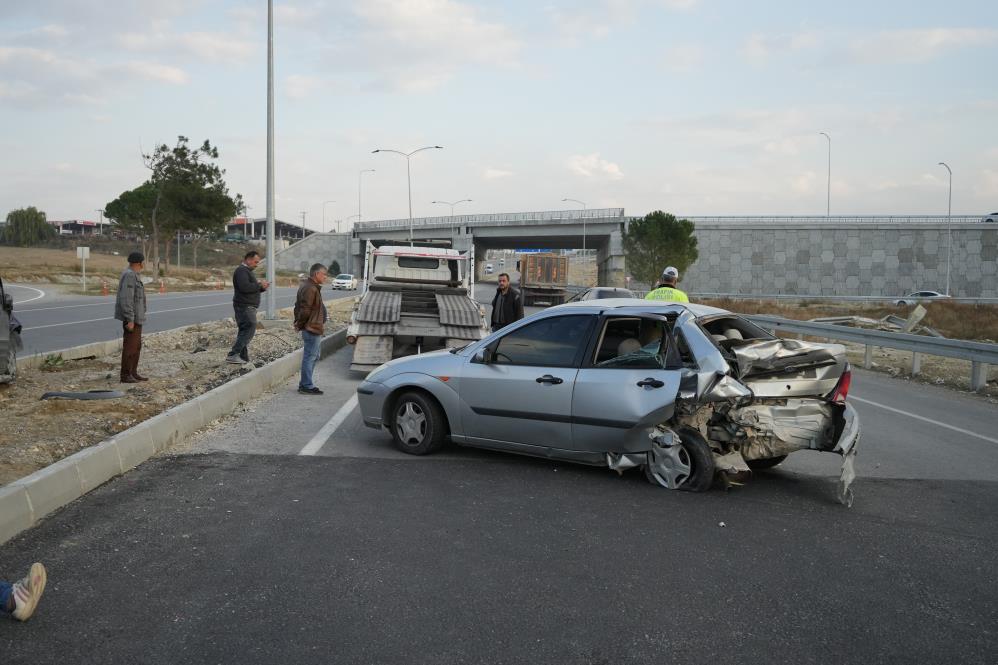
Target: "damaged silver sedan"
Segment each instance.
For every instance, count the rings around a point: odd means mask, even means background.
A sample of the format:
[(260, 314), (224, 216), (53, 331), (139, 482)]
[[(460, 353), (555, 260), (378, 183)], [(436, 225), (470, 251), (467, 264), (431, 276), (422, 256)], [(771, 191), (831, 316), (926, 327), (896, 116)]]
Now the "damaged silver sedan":
[(608, 467), (619, 472), (640, 466), (650, 482), (669, 489), (705, 491), (714, 484), (744, 477), (752, 469), (771, 468), (797, 450), (825, 451), (843, 456), (838, 498), (849, 506), (860, 422), (846, 399), (851, 377), (843, 346), (778, 338), (731, 312), (705, 306), (623, 299), (570, 303), (545, 310), (467, 346), (393, 360), (373, 370), (357, 390), (365, 425), (390, 432), (399, 450), (418, 455), (432, 453), (449, 440), (457, 444)]

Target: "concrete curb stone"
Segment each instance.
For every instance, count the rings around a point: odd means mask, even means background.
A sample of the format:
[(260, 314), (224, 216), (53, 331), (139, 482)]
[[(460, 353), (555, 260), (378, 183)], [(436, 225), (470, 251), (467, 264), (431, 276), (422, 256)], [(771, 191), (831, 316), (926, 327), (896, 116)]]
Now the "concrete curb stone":
[[(200, 428), (229, 413), (240, 403), (246, 402), (292, 376), (300, 366), (302, 350), (289, 354), (149, 419), (104, 441), (89, 447), (32, 474), (0, 488), (0, 545), (35, 524), (44, 517), (115, 477), (134, 468), (150, 457), (184, 440)], [(324, 358), (345, 345), (347, 329), (343, 328), (323, 338), (320, 344), (321, 354)], [(110, 341), (61, 351), (64, 358), (72, 358), (66, 353), (79, 349), (77, 357), (107, 353), (103, 345), (114, 345)], [(31, 356), (27, 360), (45, 356)]]

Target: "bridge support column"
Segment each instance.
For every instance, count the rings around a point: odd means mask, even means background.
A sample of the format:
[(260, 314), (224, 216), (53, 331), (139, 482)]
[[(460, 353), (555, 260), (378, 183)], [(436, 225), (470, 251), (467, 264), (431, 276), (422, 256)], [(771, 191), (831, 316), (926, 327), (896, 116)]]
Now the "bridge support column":
[(597, 256), (598, 266), (598, 285), (603, 286), (626, 287), (625, 281), (626, 269), (622, 243), (622, 234), (618, 230), (610, 233), (608, 242), (600, 248)]

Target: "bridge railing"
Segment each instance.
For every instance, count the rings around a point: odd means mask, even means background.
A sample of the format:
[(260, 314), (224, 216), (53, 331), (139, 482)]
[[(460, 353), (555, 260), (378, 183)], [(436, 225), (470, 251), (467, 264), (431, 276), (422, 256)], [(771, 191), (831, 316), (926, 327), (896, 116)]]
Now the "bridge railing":
[(895, 225), (916, 224), (945, 224), (950, 220), (954, 223), (980, 223), (983, 219), (981, 215), (954, 215), (950, 218), (945, 215), (913, 215), (895, 216), (887, 215), (879, 216), (875, 215), (853, 216), (682, 216), (676, 215), (681, 218), (695, 222), (714, 223), (752, 223), (775, 224), (817, 224), (821, 225), (840, 224), (891, 224)]
[[(413, 226), (471, 226), (487, 224), (525, 222), (568, 221), (615, 218), (624, 219), (624, 208), (601, 209), (570, 210), (550, 211), (442, 216), (415, 218), (411, 220)], [(408, 228), (410, 224), (409, 218), (363, 222), (357, 223), (354, 228), (358, 231), (364, 231)]]

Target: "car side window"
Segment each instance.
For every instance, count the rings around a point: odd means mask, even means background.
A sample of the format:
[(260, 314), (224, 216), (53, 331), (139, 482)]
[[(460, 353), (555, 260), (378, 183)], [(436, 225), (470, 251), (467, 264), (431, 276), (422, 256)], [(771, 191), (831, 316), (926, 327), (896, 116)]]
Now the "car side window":
[(492, 361), (496, 364), (561, 367), (574, 366), (583, 347), (587, 344), (594, 317), (590, 315), (570, 315), (565, 316), (545, 318), (526, 325), (502, 337), (495, 348)]
[(669, 340), (665, 321), (641, 318), (611, 318), (606, 321), (600, 336), (593, 365), (600, 368), (647, 369), (664, 369), (668, 367), (667, 353)]

